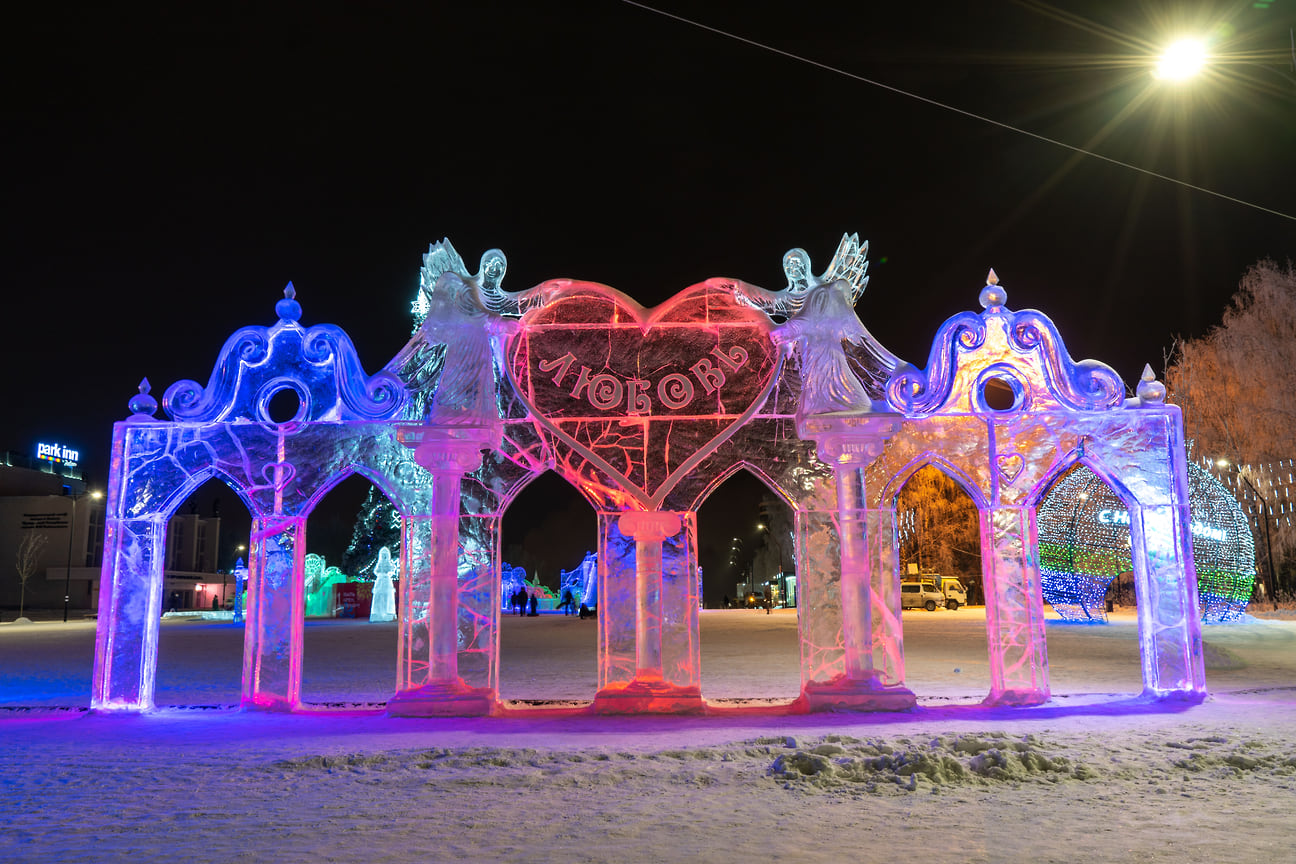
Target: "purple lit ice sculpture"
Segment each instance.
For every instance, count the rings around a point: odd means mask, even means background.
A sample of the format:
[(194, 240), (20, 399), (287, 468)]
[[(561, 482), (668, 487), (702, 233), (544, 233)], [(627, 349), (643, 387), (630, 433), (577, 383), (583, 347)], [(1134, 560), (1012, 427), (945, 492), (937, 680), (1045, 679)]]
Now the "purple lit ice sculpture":
[[(1144, 380), (1133, 400), (1106, 365), (1071, 361), (1053, 324), (1039, 312), (1009, 310), (993, 273), (980, 297), (983, 312), (955, 315), (938, 331), (925, 371), (902, 363), (872, 337), (852, 311), (867, 281), (867, 247), (850, 234), (819, 277), (802, 249), (784, 256), (787, 288), (771, 292), (734, 279), (707, 279), (650, 310), (605, 285), (558, 278), (517, 294), (503, 291), (504, 255), (491, 249), (472, 275), (446, 240), (429, 248), (420, 274), (419, 327), (383, 372), (367, 377), (346, 334), (328, 324), (305, 329), (290, 285), (272, 327), (244, 327), (226, 343), (207, 388), (185, 380), (168, 389), (161, 421), (145, 381), (127, 420), (115, 425), (93, 699), (94, 709), (151, 709), (167, 519), (187, 496), (210, 477), (229, 483), (253, 515), (242, 703), (247, 709), (300, 710), (305, 524), (319, 498), (352, 473), (361, 473), (383, 491), (402, 518), (397, 682), (387, 710), (394, 715), (473, 715), (497, 711), (501, 606), (500, 520), (520, 489), (551, 469), (575, 486), (597, 514), (597, 550), (583, 564), (582, 597), (598, 601), (598, 682), (593, 712), (702, 712), (696, 511), (735, 471), (750, 471), (794, 510), (803, 708), (906, 709), (916, 702), (905, 681), (895, 507), (900, 488), (921, 467), (932, 463), (963, 485), (980, 510), (992, 703), (1037, 704), (1050, 696), (1034, 508), (1055, 477), (1081, 462), (1111, 485), (1129, 514), (1146, 694), (1197, 700), (1205, 694), (1180, 413), (1155, 380)], [(294, 417), (270, 418), (270, 399), (287, 390), (298, 398)]]
[(1032, 705), (1048, 699), (1047, 657), (1035, 510), (1057, 477), (1079, 462), (1101, 477), (1124, 502), (1130, 517), (1132, 559), (1139, 614), (1144, 693), (1152, 697), (1203, 698), (1205, 687), (1195, 573), (1189, 531), (1189, 500), (1182, 420), (1178, 407), (1164, 404), (1165, 388), (1147, 371), (1134, 398), (1124, 400), (1124, 386), (1112, 369), (1093, 360), (1072, 362), (1052, 322), (1037, 311), (1010, 311), (993, 269), (979, 298), (984, 312), (956, 314), (938, 331), (925, 372), (908, 365), (897, 368), (886, 388), (887, 405), (904, 416), (882, 455), (865, 470), (869, 500), (892, 508), (903, 482), (923, 465), (934, 464), (962, 485), (980, 511), (983, 571), (992, 685), (988, 702)]
[[(354, 472), (364, 473), (403, 509), (417, 512), (427, 500), (425, 474), (403, 454), (392, 423), (406, 402), (401, 381), (386, 372), (366, 377), (347, 334), (332, 325), (300, 326), (301, 309), (291, 283), (275, 308), (279, 320), (270, 327), (244, 327), (226, 341), (207, 387), (183, 380), (168, 388), (163, 405), (171, 420), (156, 420), (157, 401), (149, 395), (147, 380), (131, 403), (132, 416), (114, 427), (101, 599), (98, 621), (92, 708), (144, 710), (152, 709), (167, 521), (184, 499), (212, 477), (225, 481), (238, 494), (252, 515), (242, 690), (243, 706), (289, 710), (300, 704), (306, 522), (311, 509), (328, 490)], [(270, 401), (285, 390), (296, 396), (297, 410), (291, 418), (271, 418)]]

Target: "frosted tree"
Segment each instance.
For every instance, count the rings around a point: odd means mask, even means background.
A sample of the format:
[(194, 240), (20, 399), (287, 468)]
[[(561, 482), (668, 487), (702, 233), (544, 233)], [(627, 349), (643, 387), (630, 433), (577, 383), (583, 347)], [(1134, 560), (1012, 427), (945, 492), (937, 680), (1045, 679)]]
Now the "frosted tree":
[(1289, 260), (1284, 267), (1271, 260), (1263, 260), (1247, 269), (1220, 323), (1198, 339), (1177, 339), (1168, 360), (1166, 378), (1170, 399), (1182, 408), (1187, 436), (1194, 441), (1194, 457), (1214, 463), (1218, 474), (1256, 518), (1256, 541), (1275, 580), (1274, 588), (1290, 591), (1296, 556), (1296, 527), (1291, 524), (1293, 460), (1296, 455), (1296, 351), (1296, 271)]
[(24, 532), (17, 548), (16, 557), (16, 567), (20, 584), (20, 603), (19, 618), (23, 617), (25, 605), (25, 591), (28, 580), (37, 571), (42, 551), (48, 540), (47, 535), (29, 530)]
[(973, 501), (957, 483), (936, 467), (928, 465), (918, 471), (906, 482), (897, 499), (897, 516), (899, 524), (901, 565), (917, 564), (922, 572), (935, 572), (945, 576), (957, 576), (965, 580), (979, 578), (981, 569), (979, 524), (977, 511)]
[(1195, 439), (1199, 455), (1226, 458), (1241, 464), (1258, 464), (1291, 457), (1296, 433), (1296, 352), (1296, 273), (1290, 261), (1284, 268), (1269, 259), (1249, 267), (1220, 324), (1198, 339), (1177, 339), (1165, 375), (1171, 399), (1182, 408), (1188, 436)]
[(396, 551), (392, 553), (399, 558), (401, 520), (395, 509), (384, 495), (372, 486), (358, 512), (351, 539), (342, 560), (342, 571), (359, 580), (368, 581), (374, 579), (374, 567), (377, 562), (379, 550), (384, 547)]

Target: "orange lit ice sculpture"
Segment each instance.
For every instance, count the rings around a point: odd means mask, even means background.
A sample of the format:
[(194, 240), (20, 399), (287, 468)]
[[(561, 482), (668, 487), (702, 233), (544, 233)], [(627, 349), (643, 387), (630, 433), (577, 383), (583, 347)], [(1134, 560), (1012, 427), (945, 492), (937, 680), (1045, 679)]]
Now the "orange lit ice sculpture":
[[(161, 420), (145, 383), (131, 403), (132, 417), (115, 425), (93, 700), (95, 709), (151, 709), (167, 519), (189, 494), (212, 477), (231, 485), (253, 515), (242, 702), (246, 708), (300, 710), (305, 531), (312, 508), (335, 484), (358, 472), (383, 491), (401, 518), (397, 680), (387, 711), (405, 716), (470, 715), (499, 711), (499, 630), (503, 608), (500, 519), (522, 487), (549, 469), (570, 481), (597, 513), (597, 551), (589, 556), (581, 594), (598, 598), (598, 679), (589, 710), (602, 713), (705, 711), (699, 648), (698, 510), (710, 493), (737, 470), (752, 472), (794, 510), (803, 709), (895, 710), (916, 704), (905, 680), (895, 508), (899, 488), (918, 469), (933, 464), (964, 486), (980, 510), (991, 687), (987, 702), (1034, 705), (1050, 698), (1034, 510), (1054, 479), (1080, 462), (1105, 479), (1129, 512), (1146, 693), (1195, 700), (1205, 694), (1180, 414), (1155, 381), (1145, 380), (1131, 401), (1113, 371), (1099, 363), (1071, 361), (1052, 323), (1038, 312), (1012, 312), (993, 274), (981, 295), (982, 312), (957, 314), (939, 330), (925, 371), (902, 363), (875, 340), (852, 311), (867, 283), (867, 246), (847, 235), (823, 274), (799, 248), (784, 256), (787, 287), (772, 292), (734, 279), (709, 278), (650, 310), (605, 285), (559, 278), (517, 294), (502, 290), (508, 261), (491, 249), (474, 275), (446, 240), (425, 255), (415, 312), (422, 318), (408, 344), (380, 373), (366, 375), (346, 334), (328, 324), (305, 329), (290, 285), (273, 326), (243, 328), (226, 343), (207, 387), (180, 381), (167, 391)], [(270, 416), (271, 400), (286, 390), (298, 399), (294, 416)]]

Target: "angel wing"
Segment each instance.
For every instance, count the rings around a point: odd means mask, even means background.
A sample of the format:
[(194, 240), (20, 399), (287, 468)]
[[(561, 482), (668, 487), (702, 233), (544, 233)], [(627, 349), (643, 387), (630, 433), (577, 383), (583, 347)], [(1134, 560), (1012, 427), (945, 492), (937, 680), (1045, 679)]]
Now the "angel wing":
[(735, 279), (733, 292), (739, 300), (764, 311), (772, 317), (792, 318), (800, 312), (812, 290), (820, 285), (829, 284), (839, 279), (845, 279), (850, 285), (851, 304), (859, 300), (867, 284), (867, 242), (861, 245), (857, 234), (844, 234), (827, 270), (817, 277), (813, 274), (810, 256), (804, 249), (795, 248), (785, 253), (783, 267), (788, 284), (781, 291), (769, 291)]
[(441, 242), (430, 244), (428, 252), (423, 256), (423, 263), (419, 273), (419, 288), (415, 299), (411, 304), (411, 313), (414, 318), (412, 333), (417, 334), (430, 309), (430, 297), (440, 276), (446, 272), (454, 272), (465, 280), (471, 278), (461, 257), (446, 237)]
[(819, 283), (826, 283), (844, 278), (851, 286), (852, 302), (857, 302), (862, 295), (868, 283), (867, 269), (868, 242), (860, 243), (857, 232), (853, 234), (844, 234), (834, 255), (827, 269), (819, 279)]

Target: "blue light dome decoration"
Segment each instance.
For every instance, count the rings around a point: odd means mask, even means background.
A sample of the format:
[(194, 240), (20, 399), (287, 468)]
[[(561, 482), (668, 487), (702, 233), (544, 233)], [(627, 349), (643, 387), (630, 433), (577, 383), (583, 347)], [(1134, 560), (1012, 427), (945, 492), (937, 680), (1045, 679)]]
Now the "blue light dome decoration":
[[(1084, 465), (1077, 465), (1056, 483), (1038, 507), (1038, 534), (1043, 597), (1064, 620), (1082, 623), (1105, 623), (1105, 601), (1113, 581), (1132, 573), (1129, 516), (1126, 506), (1110, 487)], [(1224, 623), (1241, 617), (1247, 608), (1256, 580), (1255, 551), (1251, 526), (1233, 494), (1199, 464), (1188, 463), (1193, 554), (1198, 583), (1198, 604), (1203, 623)]]

